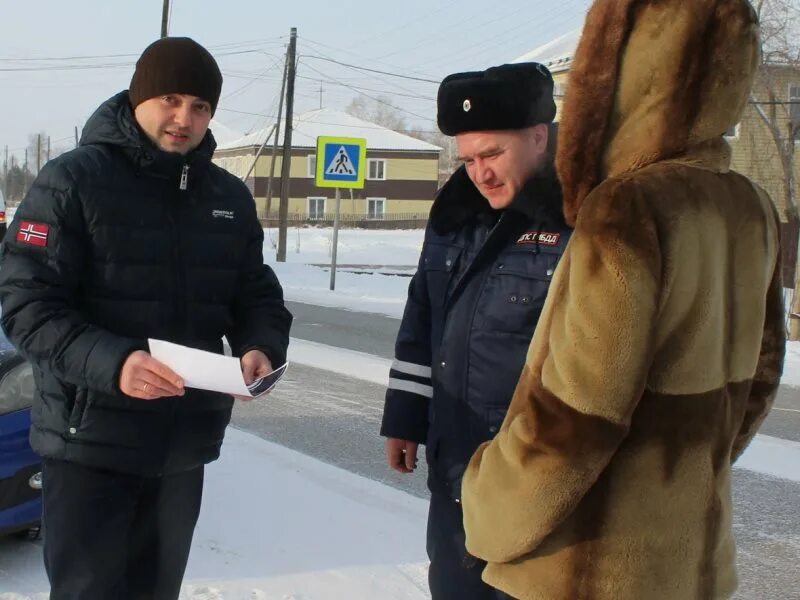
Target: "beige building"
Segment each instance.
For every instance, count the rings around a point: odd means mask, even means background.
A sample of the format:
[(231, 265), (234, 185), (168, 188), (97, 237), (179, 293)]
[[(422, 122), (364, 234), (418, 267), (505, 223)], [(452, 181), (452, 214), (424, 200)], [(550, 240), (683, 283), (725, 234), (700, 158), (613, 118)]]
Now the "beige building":
[[(787, 187), (778, 146), (769, 128), (759, 114), (758, 108), (763, 110), (773, 122), (777, 123), (784, 139), (788, 139), (791, 124), (800, 122), (800, 68), (775, 65), (763, 71), (754, 86), (753, 101), (746, 109), (741, 122), (725, 134), (732, 149), (732, 168), (748, 177), (766, 189), (774, 201), (782, 222), (782, 248), (784, 271), (784, 285), (794, 288), (794, 275), (797, 256), (798, 220), (787, 204)], [(582, 31), (578, 28), (518, 58), (514, 62), (532, 61), (541, 62), (550, 69), (554, 77), (556, 101), (559, 119), (573, 55)], [(794, 157), (794, 174), (796, 182), (800, 176), (800, 136), (796, 136), (796, 153)]]
[[(367, 142), (367, 158), (365, 187), (361, 190), (342, 190), (341, 214), (345, 222), (380, 220), (426, 220), (438, 187), (439, 147), (335, 110), (321, 109), (299, 115), (294, 118), (289, 185), (289, 215), (291, 221), (330, 221), (335, 210), (335, 190), (315, 187), (316, 137), (325, 136), (365, 138)], [(260, 218), (277, 218), (281, 181), (283, 131), (281, 136), (272, 182), (272, 200), (268, 209), (267, 194), (272, 158), (274, 128), (270, 127), (219, 145), (213, 161), (235, 175), (243, 178), (253, 168), (246, 182), (254, 194)], [(266, 140), (266, 145), (256, 162), (255, 157)]]

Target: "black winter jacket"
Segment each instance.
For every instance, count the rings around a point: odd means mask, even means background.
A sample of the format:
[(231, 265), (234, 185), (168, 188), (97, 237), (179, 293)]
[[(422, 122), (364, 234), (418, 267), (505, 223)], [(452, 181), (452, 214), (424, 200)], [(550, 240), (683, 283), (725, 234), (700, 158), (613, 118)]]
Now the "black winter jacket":
[(242, 182), (210, 162), (215, 145), (210, 131), (197, 149), (185, 156), (157, 150), (136, 124), (126, 91), (105, 102), (88, 121), (78, 148), (47, 163), (17, 211), (2, 248), (0, 274), (1, 323), (9, 339), (32, 364), (37, 388), (32, 414), (31, 444), (43, 456), (121, 472), (158, 475), (190, 469), (217, 459), (232, 407), (231, 396), (188, 388), (185, 396), (145, 401), (126, 396), (118, 389), (121, 366), (132, 351), (147, 348), (147, 338), (158, 338), (221, 354), (225, 335), (236, 357), (252, 349), (262, 349), (276, 366), (285, 360), (291, 316), (283, 304), (282, 290), (272, 270), (263, 264), (263, 231), (257, 219), (253, 198)]
[(555, 269), (572, 232), (563, 220), (559, 184), (551, 170), (530, 180), (507, 210), (494, 212), (469, 179), (463, 167), (453, 175), (434, 201), (417, 272), (410, 283), (407, 303), (396, 342), (396, 349), (386, 396), (381, 435), (426, 444), (430, 491), (447, 494), (459, 501), (461, 479), (469, 459), (480, 444), (496, 435), (510, 402)]

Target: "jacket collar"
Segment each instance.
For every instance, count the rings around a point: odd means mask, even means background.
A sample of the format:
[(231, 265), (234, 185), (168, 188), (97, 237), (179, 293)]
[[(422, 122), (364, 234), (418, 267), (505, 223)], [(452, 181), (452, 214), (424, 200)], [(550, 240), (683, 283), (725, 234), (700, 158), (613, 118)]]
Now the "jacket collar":
[[(460, 166), (438, 193), (430, 213), (430, 222), (433, 229), (440, 235), (457, 231), (466, 225), (501, 212), (493, 209), (468, 177), (465, 166)], [(516, 215), (519, 220), (538, 221), (543, 225), (558, 227), (565, 226), (562, 210), (562, 200), (560, 186), (552, 166), (548, 166), (528, 180), (507, 210)]]
[(104, 144), (118, 147), (133, 163), (137, 169), (167, 178), (179, 178), (182, 168), (188, 165), (190, 169), (189, 175), (190, 181), (209, 166), (216, 144), (210, 129), (198, 147), (186, 155), (166, 152), (156, 147), (144, 133), (136, 121), (127, 91), (123, 91), (103, 103), (88, 120), (79, 145)]

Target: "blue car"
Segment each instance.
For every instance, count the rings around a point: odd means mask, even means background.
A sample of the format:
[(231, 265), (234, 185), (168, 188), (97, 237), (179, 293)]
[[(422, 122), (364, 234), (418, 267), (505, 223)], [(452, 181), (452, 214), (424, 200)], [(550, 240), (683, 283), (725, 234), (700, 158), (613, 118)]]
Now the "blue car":
[(23, 359), (0, 331), (0, 535), (14, 533), (38, 532), (42, 513), (40, 459), (29, 445), (29, 431), (31, 424), (31, 408), (34, 392), (34, 380), (31, 365)]

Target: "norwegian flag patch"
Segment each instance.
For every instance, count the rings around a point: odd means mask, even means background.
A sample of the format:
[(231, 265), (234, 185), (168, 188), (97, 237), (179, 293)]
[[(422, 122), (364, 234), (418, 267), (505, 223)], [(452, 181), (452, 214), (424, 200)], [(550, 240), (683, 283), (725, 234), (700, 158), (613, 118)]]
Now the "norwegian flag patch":
[(537, 244), (545, 246), (557, 246), (560, 239), (560, 233), (556, 233), (538, 232), (535, 231), (522, 234), (516, 243), (519, 244)]
[(41, 247), (47, 247), (50, 226), (46, 224), (26, 221), (22, 221), (20, 225), (15, 241), (25, 244)]

